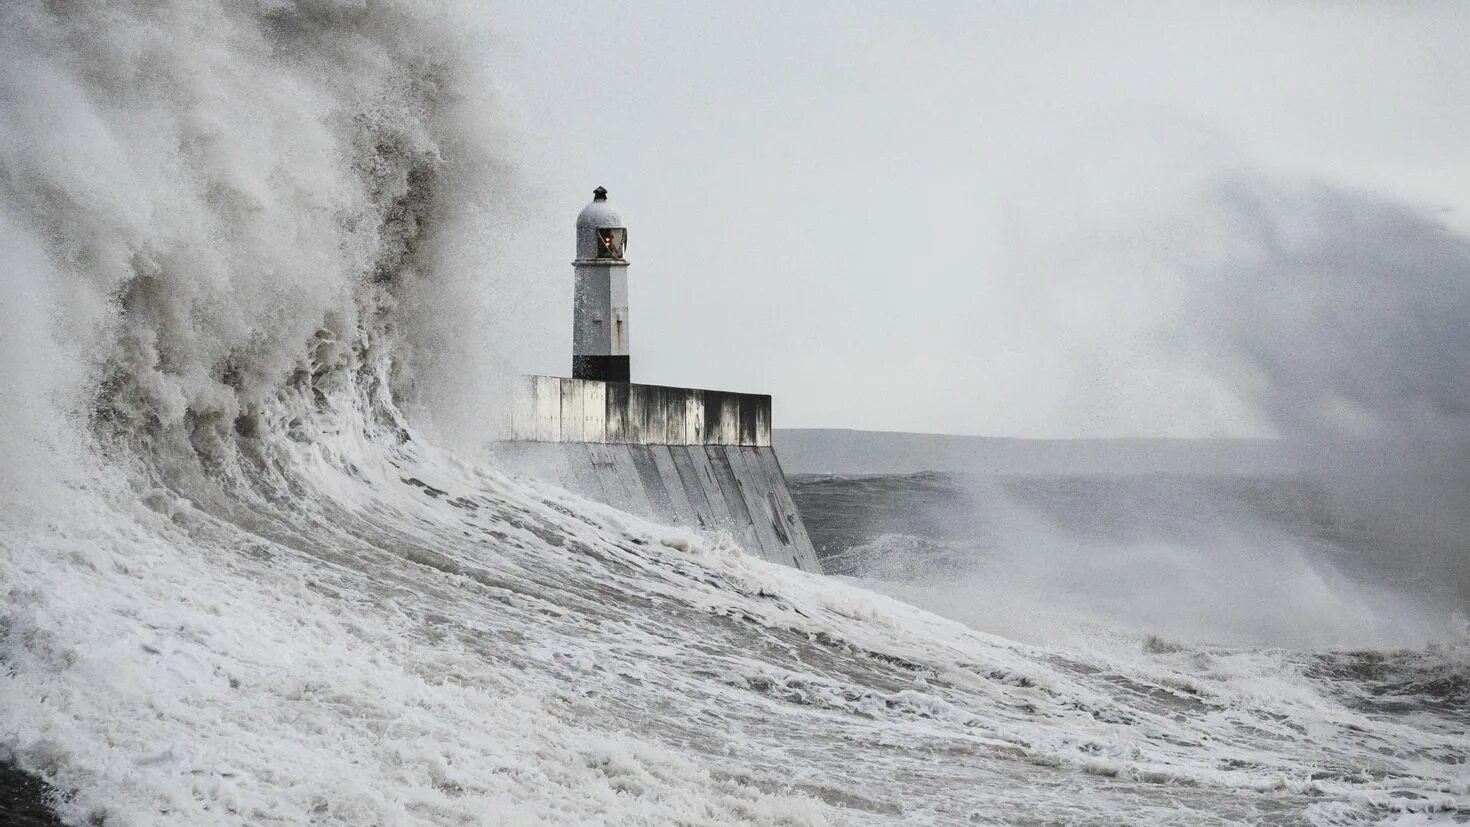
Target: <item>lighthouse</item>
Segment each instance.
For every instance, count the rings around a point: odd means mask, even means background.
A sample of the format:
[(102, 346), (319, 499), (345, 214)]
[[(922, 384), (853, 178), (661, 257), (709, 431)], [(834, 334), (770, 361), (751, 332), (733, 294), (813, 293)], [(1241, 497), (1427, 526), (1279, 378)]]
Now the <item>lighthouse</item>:
[(573, 263), (575, 281), (574, 300), (572, 377), (578, 379), (628, 383), (630, 378), (629, 333), (626, 248), (628, 232), (620, 216), (607, 202), (607, 189), (600, 186), (594, 190), (594, 199), (579, 213), (576, 224), (576, 257)]
[(597, 187), (593, 200), (577, 216), (571, 377), (525, 376), (512, 385), (504, 431), (491, 450), (506, 467), (549, 479), (581, 495), (665, 524), (729, 533), (744, 549), (769, 561), (820, 574), (822, 569), (772, 444), (772, 397), (764, 394), (631, 383), (627, 275), (627, 227), (608, 202), (606, 189)]

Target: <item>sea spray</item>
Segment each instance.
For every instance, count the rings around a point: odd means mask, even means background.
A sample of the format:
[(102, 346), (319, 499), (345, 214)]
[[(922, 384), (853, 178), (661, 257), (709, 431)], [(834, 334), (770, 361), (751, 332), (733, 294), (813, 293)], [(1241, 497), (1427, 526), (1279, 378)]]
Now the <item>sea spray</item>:
[[(56, 790), (55, 809), (69, 824), (529, 823), (1286, 822), (1442, 816), (1466, 805), (1464, 704), (1455, 705), (1456, 649), (1344, 659), (1330, 653), (1159, 647), (1123, 658), (1009, 641), (852, 585), (759, 562), (722, 537), (651, 525), (537, 482), (512, 478), (427, 438), (445, 400), (494, 396), (473, 366), (515, 311), (488, 300), (477, 221), (517, 210), (481, 99), (484, 77), (470, 51), (477, 23), (440, 4), (277, 3), (64, 5), (19, 1), (0, 8), (0, 259), (5, 281), (0, 528), (0, 752)], [(1378, 686), (1392, 686), (1409, 712), (1360, 702)]]

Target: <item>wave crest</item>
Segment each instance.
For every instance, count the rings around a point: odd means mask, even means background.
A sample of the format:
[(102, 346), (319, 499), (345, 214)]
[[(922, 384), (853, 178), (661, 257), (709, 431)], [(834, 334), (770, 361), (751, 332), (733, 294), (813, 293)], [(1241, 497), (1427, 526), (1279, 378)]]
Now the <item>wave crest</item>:
[(413, 325), (402, 324), (404, 315), (454, 305), (425, 284), (434, 247), (486, 213), (465, 205), (499, 189), (502, 166), (479, 139), (494, 116), (480, 68), (468, 58), (470, 39), (453, 11), (424, 10), (415, 4), (314, 2), (207, 5), (184, 3), (64, 8), (38, 3), (9, 4), (0, 14), (4, 52), (0, 99), (0, 185), (9, 226), (46, 251), (53, 337), (87, 386), (65, 393), (99, 432), (153, 452), (170, 445), (215, 462), (246, 440), (303, 435), (309, 417), (346, 406), (372, 409), (368, 420), (400, 426), (396, 406), (415, 392)]

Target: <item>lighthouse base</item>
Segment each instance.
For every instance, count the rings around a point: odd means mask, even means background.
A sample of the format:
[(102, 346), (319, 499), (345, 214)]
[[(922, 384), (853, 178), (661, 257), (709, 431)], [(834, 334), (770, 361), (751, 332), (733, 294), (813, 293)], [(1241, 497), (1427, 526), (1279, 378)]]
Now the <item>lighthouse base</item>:
[(770, 396), (533, 376), (523, 377), (511, 406), (510, 439), (494, 445), (494, 457), (511, 469), (549, 479), (578, 494), (662, 523), (729, 532), (746, 550), (765, 559), (815, 573), (822, 571), (770, 440)]
[(630, 357), (626, 355), (617, 356), (601, 355), (574, 355), (573, 360), (573, 374), (574, 378), (598, 381), (628, 383), (630, 378)]

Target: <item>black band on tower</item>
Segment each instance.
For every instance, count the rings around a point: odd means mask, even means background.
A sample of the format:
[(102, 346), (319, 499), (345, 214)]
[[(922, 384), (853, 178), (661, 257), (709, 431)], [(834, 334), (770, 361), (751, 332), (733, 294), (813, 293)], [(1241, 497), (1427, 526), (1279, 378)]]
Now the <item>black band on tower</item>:
[(574, 355), (572, 373), (573, 378), (613, 382), (630, 382), (630, 357), (626, 355), (613, 356), (607, 355)]

